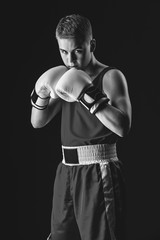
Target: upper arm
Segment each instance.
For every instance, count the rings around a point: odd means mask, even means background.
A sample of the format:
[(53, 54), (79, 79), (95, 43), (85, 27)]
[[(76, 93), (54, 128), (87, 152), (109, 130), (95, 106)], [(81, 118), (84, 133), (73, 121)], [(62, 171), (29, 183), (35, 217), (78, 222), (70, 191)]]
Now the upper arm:
[(125, 77), (122, 72), (116, 69), (114, 69), (109, 71), (104, 75), (103, 82), (103, 89), (104, 91), (107, 95), (110, 100), (110, 104), (118, 109), (124, 114), (128, 117), (130, 123), (131, 121), (131, 112), (132, 112), (130, 99), (128, 89), (127, 82)]

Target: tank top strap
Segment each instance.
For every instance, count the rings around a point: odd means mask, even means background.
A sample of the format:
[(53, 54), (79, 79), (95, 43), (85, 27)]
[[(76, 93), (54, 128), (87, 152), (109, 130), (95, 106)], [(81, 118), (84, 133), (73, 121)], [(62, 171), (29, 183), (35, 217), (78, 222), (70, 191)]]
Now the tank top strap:
[(112, 69), (115, 69), (115, 67), (107, 66), (109, 67), (105, 67), (97, 76), (93, 81), (93, 82), (96, 86), (101, 85), (102, 80), (105, 73)]

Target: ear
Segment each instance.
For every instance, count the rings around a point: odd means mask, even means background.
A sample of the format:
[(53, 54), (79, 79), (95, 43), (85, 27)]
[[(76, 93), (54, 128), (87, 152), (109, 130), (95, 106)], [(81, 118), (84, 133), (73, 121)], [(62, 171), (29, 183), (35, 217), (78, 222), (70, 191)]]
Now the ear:
[(90, 42), (90, 51), (93, 52), (94, 52), (94, 51), (96, 47), (96, 40), (94, 39), (93, 38)]

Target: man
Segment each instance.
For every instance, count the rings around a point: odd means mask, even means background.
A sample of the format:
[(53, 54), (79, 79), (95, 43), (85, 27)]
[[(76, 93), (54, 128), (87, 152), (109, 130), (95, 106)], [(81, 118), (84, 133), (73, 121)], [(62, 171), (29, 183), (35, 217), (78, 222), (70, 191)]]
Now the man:
[(116, 143), (119, 138), (127, 135), (131, 126), (131, 106), (126, 79), (122, 72), (116, 68), (110, 67), (98, 61), (94, 55), (94, 51), (96, 47), (96, 42), (93, 37), (91, 23), (87, 18), (76, 14), (72, 14), (61, 19), (58, 24), (56, 30), (56, 38), (58, 43), (59, 49), (64, 65), (51, 68), (44, 73), (37, 81), (31, 96), (32, 109), (31, 120), (33, 127), (38, 128), (43, 127), (50, 122), (59, 111), (61, 111), (61, 136), (63, 161), (58, 165), (54, 186), (52, 215), (51, 220), (51, 233), (48, 239), (57, 240), (67, 240), (71, 239), (88, 240), (116, 240), (123, 239), (122, 228), (123, 205), (122, 198), (123, 194), (122, 187), (123, 183), (120, 164), (116, 151)]

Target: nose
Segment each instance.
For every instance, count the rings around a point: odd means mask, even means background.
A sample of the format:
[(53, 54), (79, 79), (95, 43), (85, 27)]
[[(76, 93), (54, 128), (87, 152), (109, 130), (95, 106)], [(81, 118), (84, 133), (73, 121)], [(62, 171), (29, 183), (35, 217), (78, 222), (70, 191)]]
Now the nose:
[(68, 56), (68, 64), (71, 68), (72, 67), (75, 65), (76, 58), (74, 53), (69, 53)]

